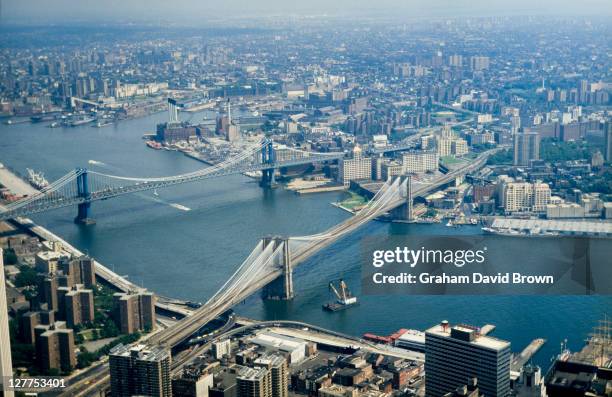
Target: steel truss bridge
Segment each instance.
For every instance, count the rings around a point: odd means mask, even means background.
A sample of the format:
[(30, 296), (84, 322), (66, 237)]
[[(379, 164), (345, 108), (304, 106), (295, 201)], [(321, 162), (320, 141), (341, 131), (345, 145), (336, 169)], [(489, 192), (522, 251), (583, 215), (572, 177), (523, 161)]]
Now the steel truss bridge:
[[(169, 187), (174, 185), (258, 171), (262, 173), (262, 185), (274, 184), (274, 169), (337, 160), (345, 157), (343, 152), (326, 153), (305, 151), (286, 147), (276, 147), (271, 140), (265, 139), (258, 144), (252, 146), (238, 155), (214, 165), (188, 173), (165, 177), (133, 177), (108, 174), (83, 168), (78, 168), (66, 174), (39, 192), (23, 199), (10, 204), (0, 209), (0, 220), (24, 216), (70, 206), (78, 206), (78, 214), (74, 221), (85, 222), (89, 219), (90, 207), (92, 202), (111, 198), (133, 193)], [(382, 149), (377, 149), (375, 154), (409, 149), (415, 147), (415, 140), (413, 139)]]

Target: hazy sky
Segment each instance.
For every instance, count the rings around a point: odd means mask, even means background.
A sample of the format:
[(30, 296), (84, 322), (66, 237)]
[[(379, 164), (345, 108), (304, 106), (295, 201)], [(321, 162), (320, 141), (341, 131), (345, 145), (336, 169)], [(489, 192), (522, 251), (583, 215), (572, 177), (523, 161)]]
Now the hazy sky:
[(557, 15), (612, 15), (612, 0), (441, 0), (249, 0), (51, 0), (0, 0), (2, 7), (2, 21), (27, 21), (34, 22), (45, 21), (60, 22), (64, 21), (87, 20), (124, 21), (128, 20), (141, 21), (162, 19), (172, 21), (192, 21), (219, 17), (226, 15), (236, 16), (259, 15), (270, 13), (281, 14), (380, 15), (407, 16), (439, 16), (468, 15), (472, 16), (544, 14)]

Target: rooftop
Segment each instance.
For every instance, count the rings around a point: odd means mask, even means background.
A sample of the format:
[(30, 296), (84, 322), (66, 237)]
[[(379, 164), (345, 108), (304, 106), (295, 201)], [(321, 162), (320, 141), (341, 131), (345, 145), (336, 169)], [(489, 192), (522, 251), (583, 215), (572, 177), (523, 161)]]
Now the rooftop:
[(532, 229), (536, 229), (545, 230), (553, 232), (578, 233), (587, 233), (591, 234), (598, 233), (612, 234), (612, 222), (596, 221), (579, 221), (527, 219), (511, 219), (497, 218), (493, 221), (492, 228), (521, 230)]
[[(444, 327), (440, 324), (439, 324), (432, 327), (425, 332), (429, 334), (442, 337), (451, 338), (480, 347), (497, 351), (510, 347), (510, 342), (487, 336), (482, 335), (475, 329), (464, 326), (456, 326), (452, 327), (448, 326)], [(460, 339), (451, 334), (452, 329), (461, 333), (468, 334), (472, 334), (473, 339), (469, 340)]]
[(261, 367), (256, 368), (244, 367), (245, 368), (241, 369), (238, 375), (238, 379), (249, 380), (259, 380), (263, 378), (267, 374), (267, 370), (265, 368)]

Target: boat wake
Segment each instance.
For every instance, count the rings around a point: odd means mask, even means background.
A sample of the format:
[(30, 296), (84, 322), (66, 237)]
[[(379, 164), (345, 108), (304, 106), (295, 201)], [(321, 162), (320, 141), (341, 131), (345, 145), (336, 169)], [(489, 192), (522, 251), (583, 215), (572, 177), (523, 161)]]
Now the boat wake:
[(179, 210), (185, 211), (189, 211), (192, 209), (190, 208), (177, 203), (169, 203), (170, 206)]

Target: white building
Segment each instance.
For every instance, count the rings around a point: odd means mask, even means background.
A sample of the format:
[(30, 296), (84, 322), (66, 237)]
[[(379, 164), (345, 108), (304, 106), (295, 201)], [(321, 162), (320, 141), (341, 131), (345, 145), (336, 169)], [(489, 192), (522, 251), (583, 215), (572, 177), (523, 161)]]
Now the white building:
[(231, 352), (231, 343), (230, 339), (225, 339), (220, 341), (214, 342), (212, 346), (213, 354), (216, 359), (220, 359), (225, 356), (230, 356)]
[(439, 157), (437, 153), (433, 152), (409, 152), (403, 154), (402, 162), (403, 166), (403, 171), (407, 173), (422, 173), (430, 171), (435, 171), (438, 169), (438, 165)]
[(436, 136), (436, 149), (439, 156), (449, 156), (451, 155), (460, 156), (464, 155), (468, 153), (468, 147), (467, 142), (465, 139), (457, 137), (448, 124), (442, 130), (439, 136)]
[(308, 345), (305, 341), (290, 337), (273, 333), (261, 332), (249, 340), (250, 342), (268, 349), (284, 352), (288, 354), (291, 364), (299, 362), (305, 359)]
[(372, 139), (373, 145), (376, 148), (383, 148), (387, 146), (388, 144), (388, 139), (387, 135), (382, 134), (380, 135), (373, 135)]
[(344, 185), (349, 186), (351, 180), (366, 179), (372, 179), (372, 163), (370, 157), (362, 157), (362, 153), (360, 148), (356, 146), (353, 151), (353, 158), (339, 161), (338, 174), (338, 181)]
[(538, 182), (533, 183), (523, 182), (512, 182), (503, 182), (501, 190), (501, 207), (503, 207), (506, 213), (521, 212), (545, 212), (551, 201), (551, 190), (547, 183)]

